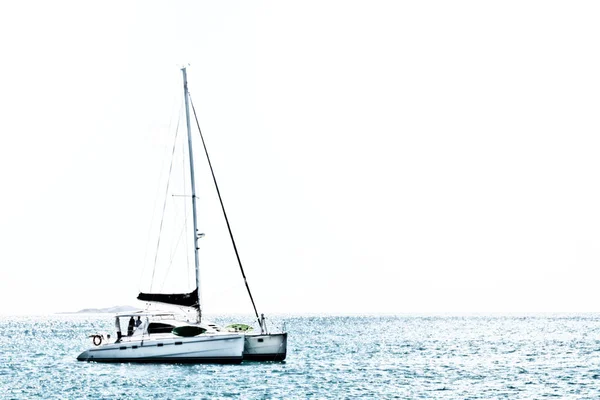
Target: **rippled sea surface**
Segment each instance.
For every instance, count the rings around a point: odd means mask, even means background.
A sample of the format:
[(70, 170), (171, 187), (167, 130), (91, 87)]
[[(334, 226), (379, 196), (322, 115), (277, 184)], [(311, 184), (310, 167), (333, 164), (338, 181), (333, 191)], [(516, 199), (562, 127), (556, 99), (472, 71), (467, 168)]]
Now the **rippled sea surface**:
[[(64, 315), (37, 317), (0, 317), (0, 399), (156, 398), (173, 399), (208, 398), (332, 398), (535, 399), (545, 398), (576, 399), (600, 399), (600, 314), (557, 315), (502, 316), (280, 316), (270, 321), (274, 326), (285, 324), (289, 333), (288, 358), (284, 363), (245, 362), (240, 365), (101, 364), (76, 361), (76, 355), (92, 345), (86, 335), (100, 331), (112, 331), (113, 321), (110, 315)], [(231, 322), (228, 317), (213, 317), (214, 321), (221, 324)]]

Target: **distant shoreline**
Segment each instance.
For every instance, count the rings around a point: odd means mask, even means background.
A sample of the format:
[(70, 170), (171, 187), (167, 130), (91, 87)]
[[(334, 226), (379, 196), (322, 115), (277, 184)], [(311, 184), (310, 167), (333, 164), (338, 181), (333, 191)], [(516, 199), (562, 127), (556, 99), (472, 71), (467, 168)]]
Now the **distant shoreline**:
[(102, 308), (90, 308), (82, 309), (78, 311), (70, 312), (59, 312), (55, 314), (107, 314), (107, 313), (111, 314), (125, 312), (130, 312), (137, 311), (140, 309), (135, 307), (129, 306), (112, 306), (114, 307)]

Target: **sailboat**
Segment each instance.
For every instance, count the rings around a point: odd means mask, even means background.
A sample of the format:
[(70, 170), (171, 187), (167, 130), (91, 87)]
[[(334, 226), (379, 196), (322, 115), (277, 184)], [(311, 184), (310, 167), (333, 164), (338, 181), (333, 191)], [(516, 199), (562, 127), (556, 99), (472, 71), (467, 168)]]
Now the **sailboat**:
[[(91, 335), (94, 346), (80, 354), (77, 359), (81, 361), (114, 362), (157, 362), (200, 363), (204, 362), (227, 363), (238, 363), (244, 360), (267, 361), (283, 361), (287, 354), (287, 331), (272, 333), (268, 331), (264, 314), (259, 315), (246, 278), (205, 143), (188, 89), (186, 68), (182, 67), (191, 187), (191, 206), (192, 210), (195, 277), (195, 289), (189, 293), (139, 293), (138, 300), (147, 302), (149, 306), (155, 303), (159, 303), (188, 308), (195, 310), (196, 321), (190, 322), (173, 311), (143, 311), (117, 314), (115, 318), (116, 338), (111, 339), (109, 334)], [(260, 329), (260, 333), (243, 324), (234, 324), (224, 328), (211, 323), (203, 322), (202, 315), (199, 274), (199, 238), (203, 236), (198, 230), (196, 202), (197, 198), (196, 194), (190, 118), (190, 102), (192, 107), (213, 180), (237, 259)], [(121, 328), (121, 320), (129, 318), (127, 334), (123, 335)]]

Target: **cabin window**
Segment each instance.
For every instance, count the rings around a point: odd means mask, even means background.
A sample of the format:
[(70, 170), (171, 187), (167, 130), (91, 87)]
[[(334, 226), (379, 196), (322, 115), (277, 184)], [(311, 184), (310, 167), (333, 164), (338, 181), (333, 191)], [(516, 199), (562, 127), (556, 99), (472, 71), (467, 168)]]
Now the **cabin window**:
[(258, 342), (262, 342), (265, 340), (263, 338), (259, 338), (258, 341)]
[(153, 322), (155, 323), (150, 323), (148, 329), (148, 334), (165, 333), (170, 333), (174, 327), (173, 325), (163, 323), (159, 323)]
[(125, 350), (126, 348), (126, 346), (123, 346), (118, 349), (122, 350)]
[(162, 347), (163, 345), (163, 343), (159, 343), (158, 342), (157, 347)]
[(178, 345), (182, 345), (182, 342), (176, 342), (173, 344)]

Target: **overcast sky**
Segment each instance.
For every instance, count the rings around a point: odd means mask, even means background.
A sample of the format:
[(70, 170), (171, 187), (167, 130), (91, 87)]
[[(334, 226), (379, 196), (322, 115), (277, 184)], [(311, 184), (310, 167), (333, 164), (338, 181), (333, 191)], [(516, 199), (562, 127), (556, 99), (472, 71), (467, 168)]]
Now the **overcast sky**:
[[(137, 303), (134, 298), (144, 283), (156, 238), (153, 231), (163, 178), (182, 95), (180, 65), (189, 63), (189, 85), (259, 311), (267, 313), (336, 312), (340, 313), (598, 311), (597, 285), (600, 277), (600, 5), (592, 1), (414, 1), (112, 2), (20, 1), (0, 4), (0, 272), (0, 314), (44, 313)], [(251, 308), (199, 153), (199, 192), (206, 204), (200, 209), (202, 291), (206, 313), (251, 313)]]

